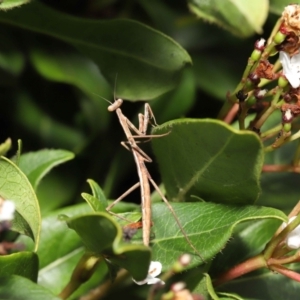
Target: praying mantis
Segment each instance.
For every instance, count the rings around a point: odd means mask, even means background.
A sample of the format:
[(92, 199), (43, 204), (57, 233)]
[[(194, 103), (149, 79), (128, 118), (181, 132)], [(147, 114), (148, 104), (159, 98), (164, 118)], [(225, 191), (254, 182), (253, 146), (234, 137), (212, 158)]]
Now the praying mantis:
[(150, 163), (152, 160), (137, 144), (136, 138), (152, 138), (161, 137), (165, 135), (147, 135), (147, 129), (152, 119), (155, 125), (157, 125), (154, 115), (149, 104), (145, 103), (144, 115), (140, 113), (138, 117), (139, 121), (139, 129), (122, 113), (121, 107), (123, 100), (119, 98), (108, 106), (108, 112), (116, 112), (120, 123), (128, 141), (120, 143), (127, 149), (132, 152), (137, 169), (139, 180), (140, 181), (130, 188), (111, 204), (106, 209), (108, 212), (120, 201), (138, 187), (140, 187), (141, 193), (142, 220), (143, 240), (144, 246), (149, 246), (150, 241), (151, 221), (151, 200), (150, 196), (151, 194), (150, 183), (154, 187), (173, 215), (176, 222), (181, 231), (188, 243), (198, 256), (204, 261), (204, 260), (198, 251), (192, 243), (184, 230), (173, 208), (163, 194), (151, 176), (145, 164), (146, 162)]

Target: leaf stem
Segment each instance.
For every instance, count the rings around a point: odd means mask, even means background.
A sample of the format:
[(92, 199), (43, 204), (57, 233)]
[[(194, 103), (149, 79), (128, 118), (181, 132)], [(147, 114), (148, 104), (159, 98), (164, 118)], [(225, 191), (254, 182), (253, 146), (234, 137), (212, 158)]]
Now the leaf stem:
[(262, 169), (262, 172), (291, 172), (300, 173), (300, 166), (294, 166), (290, 164), (284, 165), (279, 165), (273, 164), (275, 165), (264, 165)]
[(264, 249), (263, 254), (267, 262), (271, 257), (272, 257), (277, 247), (285, 238), (288, 234), (290, 232), (297, 227), (300, 223), (300, 215), (298, 215), (295, 219), (282, 230), (279, 234), (274, 236), (269, 242), (266, 246), (265, 251)]
[(229, 281), (248, 273), (260, 268), (267, 267), (268, 267), (263, 255), (259, 253), (259, 255), (253, 257), (235, 266), (220, 276), (213, 282), (214, 286), (218, 286)]
[(285, 267), (281, 265), (271, 265), (269, 268), (274, 271), (279, 273), (296, 281), (300, 282), (300, 274)]
[(280, 107), (283, 103), (283, 101), (278, 101), (282, 91), (282, 88), (277, 88), (276, 94), (274, 96), (273, 100), (272, 100), (270, 105), (256, 122), (254, 126), (255, 128), (260, 129), (264, 123), (273, 112)]
[(91, 253), (84, 253), (80, 260), (77, 264), (71, 276), (71, 279), (59, 295), (59, 297), (63, 299), (67, 299), (72, 293), (80, 287), (80, 285), (87, 281), (92, 275), (96, 269), (96, 268), (101, 260), (101, 259), (102, 258), (91, 255)]
[(291, 263), (296, 261), (299, 260), (300, 256), (300, 252), (298, 250), (295, 254), (287, 257), (276, 259), (278, 258), (270, 258), (267, 263), (268, 263), (269, 266), (274, 265), (281, 265)]
[(260, 135), (261, 137), (264, 141), (278, 134), (282, 128), (282, 124), (278, 124), (278, 125), (264, 132)]
[(239, 109), (239, 104), (237, 103), (235, 103), (231, 108), (225, 117), (224, 117), (223, 121), (228, 124), (232, 124), (231, 123), (235, 117)]
[(105, 295), (107, 295), (108, 291), (117, 286), (126, 279), (129, 275), (129, 274), (125, 269), (121, 269), (117, 274), (117, 275), (113, 283), (111, 279), (106, 280), (103, 284), (102, 284), (93, 290), (91, 291), (86, 295), (81, 297), (80, 300), (98, 300), (104, 298)]

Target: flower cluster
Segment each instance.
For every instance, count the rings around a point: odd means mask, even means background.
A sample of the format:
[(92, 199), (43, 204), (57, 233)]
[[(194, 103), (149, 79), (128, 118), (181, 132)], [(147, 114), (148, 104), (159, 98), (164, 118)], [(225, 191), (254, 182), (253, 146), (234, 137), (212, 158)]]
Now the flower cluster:
[(285, 39), (278, 47), (280, 51), (279, 58), (283, 68), (283, 73), (293, 88), (298, 88), (300, 85), (300, 52), (299, 54), (300, 42), (300, 6), (296, 4), (286, 6), (282, 16), (282, 20), (281, 31), (285, 33), (286, 36)]

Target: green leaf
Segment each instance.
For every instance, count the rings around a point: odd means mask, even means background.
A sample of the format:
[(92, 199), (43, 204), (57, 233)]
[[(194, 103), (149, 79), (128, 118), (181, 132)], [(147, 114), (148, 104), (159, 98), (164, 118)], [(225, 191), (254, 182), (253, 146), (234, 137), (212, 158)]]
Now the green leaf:
[(268, 15), (269, 4), (268, 0), (254, 0), (250, 1), (230, 0), (217, 0), (213, 1), (193, 0), (189, 0), (188, 2), (190, 10), (198, 16), (206, 21), (214, 23), (239, 36), (246, 37), (254, 34), (255, 32), (262, 34), (262, 27)]
[(36, 104), (33, 100), (28, 94), (20, 93), (17, 97), (18, 105), (14, 116), (15, 122), (32, 134), (37, 135), (42, 139), (44, 143), (49, 143), (53, 146), (61, 147), (69, 149), (74, 149), (74, 152), (78, 151), (84, 144), (86, 137), (83, 133), (70, 126), (64, 124), (55, 120), (43, 110), (39, 107)]
[(140, 245), (126, 244), (122, 242), (122, 232), (121, 228), (112, 218), (109, 214), (98, 212), (99, 213), (82, 215), (74, 218), (70, 218), (67, 222), (68, 226), (76, 231), (79, 236), (80, 236), (88, 251), (91, 251), (99, 255), (105, 255), (109, 260), (126, 269), (127, 269), (136, 280), (143, 280), (148, 273), (148, 269), (150, 261), (150, 248)]
[(151, 107), (154, 113), (159, 112), (156, 119), (158, 123), (184, 116), (192, 107), (196, 99), (196, 86), (195, 77), (191, 68), (184, 70), (182, 78), (180, 82), (175, 89), (155, 99), (151, 103)]
[(293, 3), (294, 2), (292, 2), (288, 0), (270, 0), (270, 11), (278, 15), (281, 15), (285, 7)]
[(153, 149), (158, 162), (164, 184), (168, 195), (171, 200), (182, 201), (189, 201), (193, 195), (206, 201), (235, 204), (253, 204), (260, 194), (259, 177), (263, 162), (263, 154), (262, 145), (257, 135), (249, 131), (236, 131), (223, 122), (209, 119), (200, 120), (192, 119), (181, 119), (168, 122), (160, 126), (154, 127), (153, 134), (159, 134), (170, 133), (163, 137), (152, 139)]
[[(287, 213), (294, 207), (299, 198), (299, 192), (295, 187), (300, 178), (299, 174), (292, 172), (263, 172), (261, 176), (261, 183), (262, 191), (257, 204), (261, 205), (274, 207), (283, 210)], [(265, 153), (264, 165), (290, 165), (292, 160), (291, 153), (296, 153), (298, 145), (298, 141), (294, 141), (286, 144), (274, 151)], [(280, 124), (282, 116), (281, 112), (278, 110), (273, 113), (268, 119), (266, 123), (264, 124), (262, 133)], [(264, 143), (269, 145), (274, 141), (276, 137), (267, 141)]]
[[(277, 219), (285, 222), (287, 218), (283, 212), (272, 208), (257, 206), (238, 206), (209, 203), (171, 203), (179, 220), (189, 238), (206, 262), (212, 259), (216, 254), (222, 250), (230, 238), (236, 225), (241, 222), (268, 218)], [(152, 235), (156, 237), (151, 241), (153, 253), (152, 260), (157, 260), (162, 263), (164, 270), (168, 270), (180, 255), (187, 252), (193, 256), (193, 260), (190, 267), (204, 262), (195, 253), (182, 234), (171, 213), (165, 204), (157, 203), (152, 206), (152, 217), (154, 225), (152, 228)]]
[[(41, 210), (42, 217), (50, 212), (66, 206), (70, 205), (70, 201), (75, 198), (74, 197), (78, 191), (78, 186), (81, 178), (79, 178), (77, 172), (65, 172), (68, 168), (63, 169), (58, 168), (52, 170), (39, 184), (37, 191), (37, 197), (38, 197)], [(55, 191), (55, 194), (52, 192)]]
[(20, 253), (15, 253), (8, 255), (0, 256), (0, 277), (12, 275), (19, 275), (27, 278), (31, 280), (36, 282), (37, 278), (38, 270), (38, 256), (33, 252), (18, 252)]
[(214, 300), (219, 300), (219, 298), (215, 292), (213, 286), (211, 279), (209, 275), (210, 274), (205, 274), (206, 280), (207, 289), (211, 298)]
[(72, 152), (64, 150), (44, 149), (34, 152), (27, 153), (21, 155), (19, 165), (20, 169), (25, 173), (35, 190), (36, 190), (40, 181), (50, 170), (56, 166), (74, 158), (74, 154)]
[[(42, 224), (42, 228), (39, 248), (38, 253), (40, 260), (40, 268), (42, 269), (47, 267), (49, 271), (49, 265), (53, 266), (58, 267), (59, 263), (67, 259), (71, 252), (72, 253), (78, 251), (83, 248), (80, 240), (76, 233), (71, 230), (69, 230), (65, 222), (59, 219), (59, 215), (65, 214), (71, 217), (87, 213), (91, 211), (90, 207), (85, 203), (78, 204), (51, 212), (47, 217), (43, 218)], [(63, 242), (63, 248), (62, 245), (62, 240)]]
[[(219, 275), (231, 268), (233, 266), (246, 260), (247, 259), (256, 255), (263, 251), (266, 245), (270, 240), (278, 228), (282, 223), (282, 221), (277, 219), (263, 219), (261, 220), (255, 220), (240, 224), (235, 228), (235, 232), (233, 235), (233, 237), (222, 251), (222, 252), (217, 255), (212, 263), (210, 270), (211, 277), (215, 279)], [(235, 250), (240, 249), (237, 251)]]
[(94, 211), (106, 211), (107, 204), (107, 200), (102, 190), (98, 184), (94, 181), (90, 179), (87, 180), (92, 190), (92, 194), (94, 195), (90, 195), (86, 193), (82, 193), (82, 196), (87, 202)]
[(95, 197), (91, 195), (86, 193), (82, 193), (81, 195), (82, 197), (89, 205), (94, 211), (98, 211), (101, 212), (105, 211), (105, 206), (103, 206), (101, 202)]
[[(23, 71), (25, 64), (25, 58), (23, 53), (22, 53), (16, 37), (13, 37), (9, 34), (5, 34), (5, 29), (0, 35), (0, 61), (1, 71), (0, 75), (4, 73), (1, 77), (1, 85), (6, 84), (10, 85), (15, 82), (15, 78)], [(1, 8), (1, 3), (0, 6)]]
[(24, 173), (12, 162), (5, 157), (1, 157), (0, 162), (0, 195), (5, 199), (13, 200), (16, 206), (16, 210), (15, 217), (13, 221), (13, 230), (14, 230), (27, 235), (33, 239), (35, 243), (35, 250), (37, 250), (39, 240), (41, 221), (40, 211), (38, 201), (31, 185)]
[[(201, 55), (195, 56), (193, 58), (193, 62), (194, 68), (193, 68), (195, 79), (196, 77), (198, 87), (200, 88), (208, 94), (220, 100), (225, 101), (226, 99), (226, 92), (234, 90), (237, 83), (239, 79), (239, 73), (232, 70), (232, 62), (226, 57), (215, 55), (206, 54), (205, 56)], [(217, 68), (213, 67), (215, 66), (220, 66)], [(205, 74), (205, 76), (202, 75)]]
[(0, 277), (0, 299), (11, 300), (42, 300), (40, 299), (47, 300), (60, 300), (62, 299), (55, 296), (47, 290), (41, 286), (34, 283), (28, 279), (16, 275), (12, 275), (14, 276)]
[(99, 97), (108, 98), (112, 96), (112, 92), (111, 88), (105, 80), (98, 67), (93, 61), (84, 56), (72, 47), (68, 47), (63, 43), (59, 41), (52, 41), (51, 45), (36, 41), (34, 43), (29, 45), (29, 53), (32, 64), (41, 75), (50, 80), (71, 84), (75, 86), (88, 96), (88, 99), (83, 98), (81, 102), (82, 111), (86, 114), (86, 118), (90, 125), (91, 129), (103, 130), (107, 125), (110, 116), (107, 112), (108, 103)]
[(30, 0), (2, 0), (0, 3), (0, 10), (4, 10), (5, 11), (22, 5), (30, 2)]
[[(84, 203), (57, 210), (53, 212), (43, 219), (40, 243), (38, 253), (40, 260), (40, 268), (38, 280), (39, 284), (47, 288), (56, 294), (60, 293), (70, 279), (70, 277), (77, 263), (85, 252), (85, 250), (79, 237), (73, 230), (69, 230), (65, 222), (58, 219), (58, 214), (66, 214), (70, 216), (75, 216), (92, 211), (86, 203)], [(100, 264), (97, 270), (90, 280), (85, 284), (81, 286), (78, 292), (84, 293), (88, 292), (91, 288), (96, 287), (103, 278), (107, 272), (107, 268), (105, 264)]]
[(181, 73), (185, 66), (191, 63), (190, 55), (172, 39), (157, 31), (140, 23), (129, 20), (94, 21), (72, 17), (53, 10), (36, 1), (17, 10), (13, 10), (6, 13), (0, 13), (0, 21), (9, 24), (55, 37), (71, 44), (95, 61), (107, 80), (113, 85), (118, 75), (117, 92), (119, 97), (135, 100), (142, 100), (154, 98), (174, 88)]
[(220, 300), (245, 300), (245, 298), (243, 298), (236, 294), (228, 293), (218, 293), (219, 297)]

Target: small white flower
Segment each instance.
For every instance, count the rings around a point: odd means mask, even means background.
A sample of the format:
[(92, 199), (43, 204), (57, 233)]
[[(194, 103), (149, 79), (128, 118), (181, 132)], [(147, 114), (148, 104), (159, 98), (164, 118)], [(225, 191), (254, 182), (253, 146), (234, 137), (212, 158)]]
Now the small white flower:
[(268, 91), (267, 89), (262, 89), (258, 91), (257, 96), (261, 98), (263, 98), (266, 94)]
[(279, 56), (279, 58), (283, 68), (283, 73), (293, 88), (298, 88), (300, 85), (300, 53), (290, 57), (286, 52), (280, 51)]
[(158, 276), (161, 272), (162, 268), (162, 264), (160, 262), (156, 261), (151, 261), (149, 268), (147, 277), (143, 280), (141, 281), (137, 281), (133, 279), (134, 282), (139, 285), (148, 284), (148, 285), (153, 284), (159, 283), (163, 285), (166, 283), (160, 279), (155, 277)]
[(14, 202), (10, 200), (4, 200), (1, 205), (0, 212), (0, 222), (7, 221), (9, 221), (13, 219), (14, 218), (15, 206)]
[(290, 121), (293, 117), (293, 113), (292, 115), (291, 109), (287, 109), (284, 116), (287, 121)]
[(260, 38), (256, 43), (255, 45), (257, 49), (262, 50), (265, 44), (266, 40), (264, 38)]
[[(288, 234), (286, 238), (286, 242), (287, 246), (291, 249), (299, 249), (300, 247), (300, 225), (298, 226)], [(295, 215), (294, 217), (290, 218), (288, 224), (290, 224), (296, 217)], [(282, 228), (283, 226), (283, 230), (287, 225), (286, 223), (283, 223)]]

